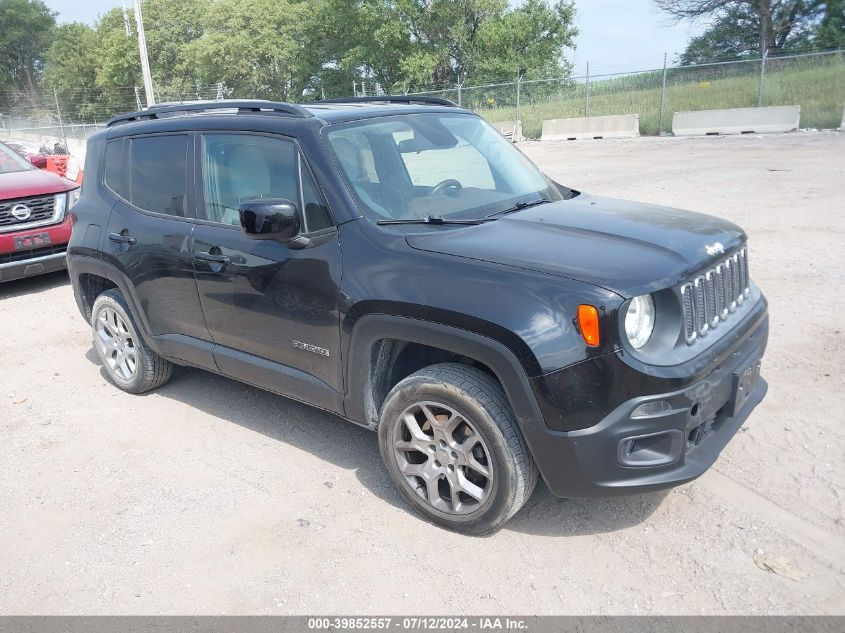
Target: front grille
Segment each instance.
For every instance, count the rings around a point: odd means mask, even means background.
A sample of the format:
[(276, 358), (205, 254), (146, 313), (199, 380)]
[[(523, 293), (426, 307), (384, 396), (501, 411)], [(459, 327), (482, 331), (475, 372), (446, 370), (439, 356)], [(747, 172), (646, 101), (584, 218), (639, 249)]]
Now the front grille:
[[(53, 218), (55, 211), (55, 199), (53, 195), (42, 196), (0, 201), (0, 229), (20, 225), (26, 225), (34, 223), (42, 223)], [(22, 220), (15, 217), (12, 213), (12, 209), (18, 205), (24, 205), (30, 209), (30, 216)]]
[(4, 253), (0, 254), (0, 264), (4, 264), (23, 261), (39, 257), (56, 254), (64, 253), (67, 248), (67, 244), (59, 244), (33, 249), (22, 250), (9, 253)]
[(681, 287), (684, 332), (687, 345), (706, 335), (729, 317), (744, 301), (750, 294), (750, 288), (748, 272), (747, 247), (744, 247), (737, 252), (719, 263), (711, 269)]

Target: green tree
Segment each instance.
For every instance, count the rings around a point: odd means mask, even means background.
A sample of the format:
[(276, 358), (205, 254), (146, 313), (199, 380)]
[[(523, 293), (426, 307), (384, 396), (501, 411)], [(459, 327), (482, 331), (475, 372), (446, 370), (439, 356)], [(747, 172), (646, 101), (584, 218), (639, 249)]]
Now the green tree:
[(705, 55), (711, 55), (711, 59), (745, 55), (755, 52), (760, 56), (777, 52), (787, 47), (808, 42), (809, 35), (822, 10), (824, 3), (817, 0), (656, 0), (657, 6), (677, 20), (711, 19), (713, 23), (702, 36), (693, 39), (681, 59), (699, 61)]
[(55, 90), (62, 105), (64, 115), (71, 119), (92, 119), (97, 117), (103, 95), (97, 84), (97, 69), (99, 62), (99, 50), (95, 31), (86, 25), (79, 23), (61, 24), (54, 32), (52, 43), (46, 55), (46, 64), (44, 79), (46, 86)]
[(572, 45), (575, 36), (573, 3), (567, 0), (550, 3), (545, 0), (528, 0), (516, 8), (509, 8), (507, 0), (326, 0), (323, 5), (328, 16), (319, 23), (328, 26), (326, 65), (320, 70), (320, 78), (342, 72), (346, 87), (356, 78), (370, 79), (380, 84), (384, 90), (398, 91), (515, 78), (518, 71), (534, 76), (559, 76), (569, 71), (562, 54), (564, 48)]
[[(36, 89), (43, 72), (45, 55), (50, 43), (50, 38), (55, 25), (55, 14), (40, 0), (0, 0), (0, 107), (6, 107), (19, 99), (34, 105), (36, 101)], [(12, 92), (19, 94), (13, 97)]]
[[(207, 14), (217, 2), (210, 0), (146, 0), (143, 4), (143, 15), (153, 82), (162, 95), (156, 95), (157, 100), (172, 100), (194, 97), (196, 88), (195, 71), (188, 56), (185, 54), (186, 46), (204, 35)], [(263, 13), (255, 13), (253, 18), (257, 21), (263, 19)]]
[(823, 16), (815, 33), (814, 44), (820, 48), (845, 48), (845, 0), (832, 0), (825, 3), (825, 7)]
[(486, 25), (483, 31), (484, 40), (476, 67), (477, 80), (494, 81), (520, 74), (529, 79), (557, 78), (569, 74), (571, 66), (563, 57), (563, 49), (572, 47), (578, 32), (574, 26), (575, 8), (573, 3), (560, 1), (550, 5), (543, 0), (527, 0), (522, 5)]
[(134, 29), (134, 21), (130, 19), (130, 34), (126, 34), (124, 18), (121, 9), (114, 9), (102, 15), (95, 27), (95, 36), (98, 58), (95, 63), (96, 85), (101, 94), (100, 109), (105, 113), (114, 113), (136, 108), (135, 87), (143, 85), (141, 73), (138, 45)]
[(283, 0), (217, 0), (211, 3), (202, 20), (205, 36), (187, 44), (183, 49), (186, 60), (203, 83), (222, 82), (237, 95), (261, 98), (296, 99), (309, 82), (307, 58), (304, 53), (309, 44), (303, 37), (309, 10), (308, 3)]

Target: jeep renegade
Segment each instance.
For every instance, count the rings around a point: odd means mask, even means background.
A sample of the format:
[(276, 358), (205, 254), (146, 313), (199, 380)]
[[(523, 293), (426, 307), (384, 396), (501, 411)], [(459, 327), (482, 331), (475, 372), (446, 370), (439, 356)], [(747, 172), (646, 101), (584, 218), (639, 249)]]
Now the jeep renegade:
[(761, 400), (768, 388), (759, 371), (768, 336), (767, 302), (749, 277), (746, 236), (740, 228), (716, 217), (589, 195), (552, 181), (482, 118), (445, 100), (420, 97), (379, 97), (301, 105), (260, 101), (226, 101), (163, 106), (118, 116), (88, 141), (85, 188), (72, 214), (77, 218), (67, 257), (78, 309), (91, 324), (95, 349), (114, 385), (136, 394), (165, 384), (174, 364), (202, 368), (313, 405), (376, 431), (386, 471), (409, 504), (424, 517), (449, 529), (478, 534), (497, 529), (525, 504), (539, 477), (559, 497), (615, 495), (672, 487), (702, 475)]

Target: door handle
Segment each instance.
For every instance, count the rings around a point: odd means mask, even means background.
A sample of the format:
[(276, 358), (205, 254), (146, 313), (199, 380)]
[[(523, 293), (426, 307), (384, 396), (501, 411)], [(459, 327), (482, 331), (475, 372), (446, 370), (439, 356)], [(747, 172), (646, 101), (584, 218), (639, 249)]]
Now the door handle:
[(231, 259), (229, 256), (209, 253), (204, 251), (198, 251), (194, 253), (194, 257), (196, 260), (209, 262), (212, 263), (223, 264), (225, 265), (231, 263)]
[(137, 243), (137, 239), (135, 237), (121, 233), (112, 233), (107, 237), (113, 242), (120, 244), (134, 245)]

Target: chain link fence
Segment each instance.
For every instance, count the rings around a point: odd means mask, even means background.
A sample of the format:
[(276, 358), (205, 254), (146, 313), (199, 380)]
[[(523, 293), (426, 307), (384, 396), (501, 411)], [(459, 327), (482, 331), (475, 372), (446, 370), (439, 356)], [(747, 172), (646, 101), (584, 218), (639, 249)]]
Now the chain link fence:
[(684, 66), (672, 66), (631, 72), (576, 76), (556, 79), (528, 80), (407, 93), (444, 97), (480, 113), (492, 122), (520, 120), (525, 138), (540, 138), (542, 120), (620, 114), (639, 114), (641, 134), (656, 135), (670, 133), (673, 112), (683, 111), (780, 105), (802, 105), (801, 127), (827, 129), (840, 127), (845, 103), (845, 51), (836, 51)]
[[(411, 91), (404, 94), (442, 97), (478, 112), (492, 122), (513, 126), (520, 120), (522, 138), (540, 138), (543, 120), (617, 114), (639, 114), (641, 134), (656, 135), (670, 133), (673, 112), (682, 111), (776, 105), (800, 105), (802, 128), (835, 128), (840, 126), (845, 102), (845, 49), (831, 52), (782, 55), (760, 59), (724, 61), (688, 66), (672, 66), (614, 73), (584, 74), (552, 79), (525, 79), (476, 85), (466, 84)], [(15, 139), (36, 142), (61, 140), (70, 148), (83, 147), (85, 140), (115, 114), (140, 108), (144, 102), (143, 90), (133, 87), (96, 94), (74, 91), (39, 90), (33, 95), (2, 95), (6, 112), (0, 110), (0, 139)], [(247, 94), (234, 94), (220, 84), (197, 86), (190, 90), (172, 90), (156, 87), (157, 103), (208, 100), (226, 97), (249, 98)], [(375, 82), (363, 81), (351, 86), (356, 95), (385, 95), (385, 90)], [(82, 120), (68, 117), (65, 112), (86, 112)]]

